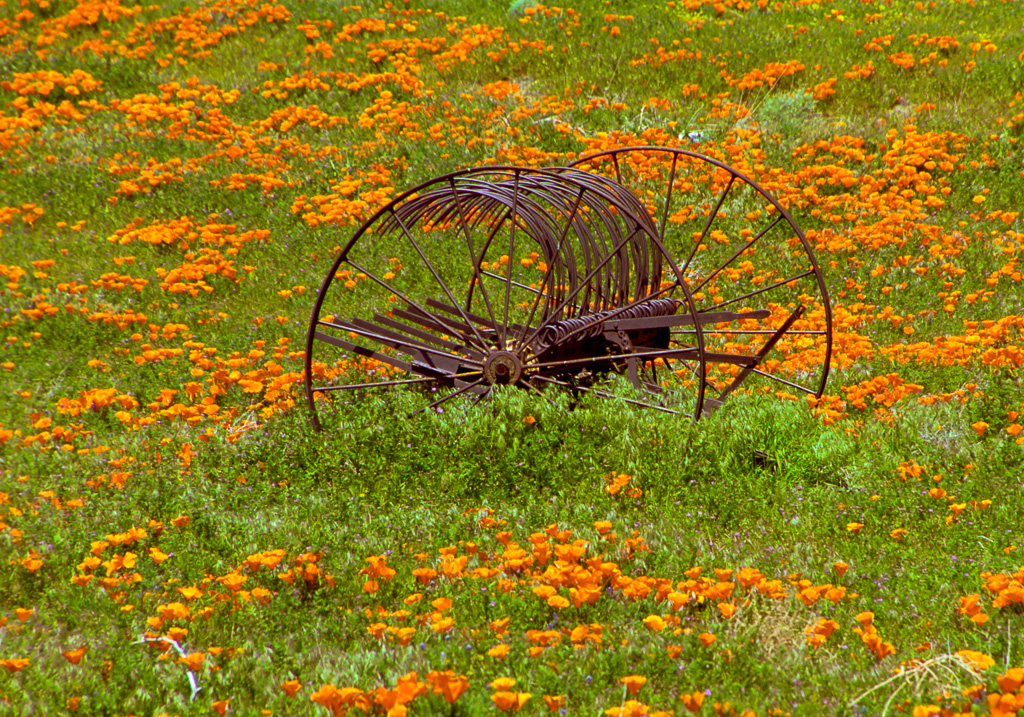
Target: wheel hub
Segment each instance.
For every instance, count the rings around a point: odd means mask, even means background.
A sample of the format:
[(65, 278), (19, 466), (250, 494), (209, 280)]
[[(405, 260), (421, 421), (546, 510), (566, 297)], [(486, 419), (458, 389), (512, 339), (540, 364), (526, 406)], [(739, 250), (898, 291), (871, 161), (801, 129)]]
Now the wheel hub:
[(522, 362), (516, 354), (506, 350), (498, 350), (491, 353), (485, 360), (483, 366), (483, 372), (484, 380), (490, 384), (515, 384), (523, 374)]

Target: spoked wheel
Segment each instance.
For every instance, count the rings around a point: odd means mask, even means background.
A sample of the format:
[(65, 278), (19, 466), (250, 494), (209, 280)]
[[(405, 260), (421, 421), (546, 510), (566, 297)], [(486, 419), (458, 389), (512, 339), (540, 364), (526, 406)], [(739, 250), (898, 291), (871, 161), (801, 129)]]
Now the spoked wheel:
[[(697, 310), (694, 326), (672, 327), (670, 346), (689, 344), (703, 326), (708, 390), (703, 411), (714, 409), (736, 391), (772, 392), (787, 398), (807, 396), (820, 397), (826, 384), (832, 350), (831, 307), (823, 276), (806, 237), (781, 204), (750, 178), (717, 160), (685, 150), (660, 147), (637, 147), (606, 151), (582, 158), (570, 166), (627, 187), (647, 210), (660, 246), (673, 258)], [(754, 359), (750, 365), (716, 359), (721, 356), (745, 356)]]
[(502, 167), (465, 170), (431, 180), (398, 197), (361, 226), (341, 250), (321, 286), (307, 332), (305, 376), (308, 404), (318, 428), (317, 402), (334, 396), (408, 386), (421, 405), (413, 412), (438, 409), (458, 396), (482, 399), (499, 386), (512, 385), (539, 395), (556, 386), (583, 395), (612, 396), (657, 410), (699, 416), (704, 400), (706, 361), (703, 330), (680, 268), (662, 243), (657, 224), (633, 194), (615, 182), (570, 169), (548, 170)]

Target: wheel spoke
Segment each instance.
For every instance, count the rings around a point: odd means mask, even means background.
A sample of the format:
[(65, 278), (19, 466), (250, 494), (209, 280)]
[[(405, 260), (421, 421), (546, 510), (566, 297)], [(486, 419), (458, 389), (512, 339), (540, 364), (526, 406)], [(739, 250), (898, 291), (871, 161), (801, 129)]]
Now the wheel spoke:
[(756, 374), (777, 382), (782, 384), (811, 395), (818, 395), (818, 391), (802, 385), (784, 379), (774, 375), (755, 368), (751, 371)]
[[(399, 298), (408, 305), (427, 315), (432, 315), (405, 293), (398, 289), (349, 258), (344, 260), (358, 272), (365, 274), (368, 278)], [(453, 334), (460, 334), (460, 330), (452, 328), (453, 324), (448, 323), (440, 317), (436, 317), (439, 323), (445, 326), (446, 330)], [(480, 346), (476, 347), (480, 350), (487, 351), (487, 345), (482, 340)], [(316, 323), (322, 323), (318, 319)]]
[(814, 270), (809, 270), (779, 281), (775, 283), (740, 296), (727, 300), (715, 305), (715, 309), (745, 300), (754, 296), (762, 294), (789, 283), (815, 274)]
[(677, 164), (679, 156), (678, 154), (673, 154), (672, 164), (668, 183), (666, 193), (660, 226), (658, 234), (664, 240), (670, 208)]
[(735, 390), (774, 347), (796, 321), (802, 317), (806, 309), (803, 305), (794, 310), (777, 330), (774, 334), (770, 336), (757, 353), (755, 363), (746, 366), (735, 376), (733, 381), (723, 390), (717, 398), (719, 402), (723, 401), (731, 392)]
[(730, 265), (769, 231), (777, 225), (782, 219), (782, 215), (780, 213), (773, 222), (761, 232), (736, 251), (733, 255), (723, 262), (711, 272), (697, 285), (690, 288), (691, 293), (696, 293), (710, 281), (714, 279), (720, 272)]
[(684, 275), (688, 270), (690, 265), (699, 248), (706, 238), (713, 222), (717, 218), (719, 211), (727, 196), (734, 184), (736, 178), (736, 174), (731, 174), (729, 183), (721, 193), (713, 210), (710, 214), (703, 230), (691, 249), (690, 253), (685, 261), (679, 268)]
[(433, 409), (458, 396), (479, 386), (483, 383), (485, 379), (481, 378), (460, 388), (444, 396), (428, 405), (410, 413), (409, 416), (414, 416), (425, 411)]
[[(453, 342), (401, 322), (381, 314), (375, 314), (373, 318), (378, 324), (387, 326), (410, 335), (421, 340), (451, 351), (459, 351), (467, 353), (471, 359), (481, 360), (484, 356), (476, 350), (466, 345)], [(392, 310), (393, 314), (403, 317), (404, 312)]]
[[(537, 291), (526, 322), (527, 327), (531, 325), (537, 308), (543, 298), (552, 298), (544, 292), (548, 284), (553, 281), (555, 268), (558, 259), (561, 255), (565, 242), (569, 235), (569, 229), (573, 224), (585, 192), (585, 188), (581, 187), (578, 193), (569, 216), (566, 222), (557, 247), (551, 258), (551, 262), (546, 269), (540, 285), (540, 290)], [(525, 345), (528, 341), (524, 335), (522, 342), (515, 347), (518, 349)], [(529, 340), (533, 340), (532, 336)]]
[[(464, 356), (453, 355), (444, 351), (410, 341), (403, 341), (401, 335), (394, 332), (387, 332), (376, 327), (376, 331), (362, 327), (354, 323), (339, 324), (320, 321), (319, 325), (326, 326), (355, 334), (376, 341), (381, 344), (414, 356), (418, 353), (429, 354), (447, 359), (463, 362), (477, 366), (482, 366), (480, 362)], [(328, 335), (318, 332), (318, 337)]]
[[(318, 392), (323, 392), (388, 387), (432, 383), (437, 383), (446, 379), (439, 377), (424, 377), (421, 378), (351, 384), (343, 384), (319, 387), (314, 390)], [(459, 377), (467, 377), (471, 374), (458, 374)], [(470, 372), (473, 374), (478, 374), (481, 372)]]

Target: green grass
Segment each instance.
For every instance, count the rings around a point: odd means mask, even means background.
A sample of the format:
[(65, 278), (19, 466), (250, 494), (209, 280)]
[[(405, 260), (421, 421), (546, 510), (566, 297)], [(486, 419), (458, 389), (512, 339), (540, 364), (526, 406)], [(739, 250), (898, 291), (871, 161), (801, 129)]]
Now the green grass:
[[(990, 713), (988, 698), (1021, 690), (996, 678), (1024, 666), (1024, 612), (1013, 586), (986, 590), (984, 573), (1011, 575), (1021, 564), (1022, 420), (1020, 283), (1024, 40), (1013, 2), (692, 4), (583, 2), (568, 6), (466, 2), (345, 6), (323, 3), (173, 2), (75, 24), (71, 0), (0, 6), (0, 294), (3, 298), (0, 390), (0, 703), (3, 714), (325, 714), (326, 686), (361, 689), (376, 715), (405, 674), (426, 685), (408, 704), (409, 715), (497, 713), (494, 680), (512, 676), (530, 714), (547, 713), (543, 696), (564, 696), (562, 714), (621, 714), (689, 713), (682, 695), (707, 694), (698, 714), (936, 714), (925, 707)], [(823, 407), (742, 392), (698, 423), (603, 397), (502, 390), (480, 404), (458, 400), (410, 417), (432, 399), (417, 387), (348, 392), (318, 406), (324, 432), (312, 429), (300, 380), (307, 319), (332, 260), (360, 224), (402, 191), (455, 169), (492, 163), (555, 167), (602, 148), (646, 143), (682, 146), (739, 166), (793, 212), (823, 266), (835, 313), (835, 357)], [(332, 312), (369, 319), (370, 292), (347, 292), (334, 282)], [(24, 89), (49, 73), (89, 72), (98, 89)], [(469, 688), (452, 706), (432, 687), (445, 669), (468, 678)], [(758, 272), (781, 272), (790, 258), (776, 245), (751, 255)], [(819, 648), (808, 644), (809, 628), (834, 619), (836, 630)], [(758, 202), (732, 196), (730, 232)], [(387, 258), (397, 248), (369, 234), (359, 249)], [(769, 83), (755, 74), (785, 62), (804, 66)], [(874, 612), (875, 650), (858, 632), (862, 612)], [(988, 621), (972, 623), (963, 598), (976, 594)], [(973, 672), (963, 650), (989, 655), (993, 665)], [(648, 678), (634, 696), (619, 680), (631, 674)], [(432, 251), (457, 276), (461, 255)], [(587, 586), (598, 589), (594, 604), (571, 602)], [(196, 293), (160, 282), (171, 271)], [(317, 361), (351, 359), (318, 346)], [(287, 86), (316, 77), (329, 89)], [(675, 612), (668, 589), (690, 595)], [(396, 572), (373, 575), (374, 555)], [(363, 381), (365, 367), (349, 366), (347, 380)], [(653, 614), (668, 623), (656, 632), (643, 622)], [(871, 61), (870, 77), (844, 76)], [(61, 653), (87, 647), (77, 665)], [(658, 52), (691, 52), (653, 64)], [(909, 52), (911, 69), (887, 58)], [(341, 205), (337, 221), (314, 220)], [(466, 564), (444, 578), (451, 558)], [(742, 586), (741, 569), (761, 571)]]

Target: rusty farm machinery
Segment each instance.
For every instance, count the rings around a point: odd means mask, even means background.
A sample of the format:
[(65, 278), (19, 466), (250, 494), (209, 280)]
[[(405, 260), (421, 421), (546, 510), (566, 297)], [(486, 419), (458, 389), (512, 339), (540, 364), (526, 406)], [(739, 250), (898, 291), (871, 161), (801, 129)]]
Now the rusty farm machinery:
[(432, 179), (398, 196), (368, 219), (340, 249), (321, 286), (309, 324), (305, 349), (305, 388), (314, 423), (319, 427), (317, 402), (338, 393), (384, 390), (400, 385), (417, 389), (418, 411), (438, 409), (460, 396), (483, 400), (499, 386), (513, 386), (544, 397), (553, 389), (612, 399), (698, 419), (739, 391), (768, 391), (791, 397), (822, 395), (832, 352), (831, 306), (823, 276), (807, 238), (784, 207), (755, 181), (720, 161), (690, 151), (660, 147), (633, 147), (600, 152), (560, 168), (488, 167), (465, 169)]

